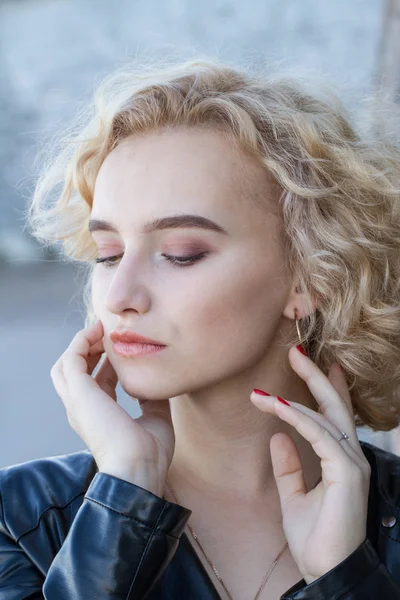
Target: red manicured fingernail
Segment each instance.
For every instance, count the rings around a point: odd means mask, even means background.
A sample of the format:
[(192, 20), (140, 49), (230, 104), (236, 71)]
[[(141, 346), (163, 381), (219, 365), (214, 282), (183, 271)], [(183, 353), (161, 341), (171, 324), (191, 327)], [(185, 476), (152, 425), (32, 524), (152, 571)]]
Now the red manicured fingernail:
[(306, 355), (306, 353), (302, 345), (297, 345), (296, 348), (304, 355)]
[(278, 396), (277, 395), (277, 399), (284, 404), (288, 406), (290, 406), (290, 405), (287, 401), (282, 398)]
[(271, 396), (272, 395), (262, 390), (258, 389), (255, 389), (254, 387), (253, 391), (258, 394), (261, 395), (267, 396)]

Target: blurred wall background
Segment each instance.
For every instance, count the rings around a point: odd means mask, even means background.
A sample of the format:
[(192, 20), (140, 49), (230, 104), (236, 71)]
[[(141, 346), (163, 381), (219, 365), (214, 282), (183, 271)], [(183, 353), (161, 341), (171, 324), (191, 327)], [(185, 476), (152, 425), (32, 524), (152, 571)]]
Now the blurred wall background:
[[(45, 141), (71, 118), (85, 100), (90, 98), (96, 83), (105, 75), (128, 60), (140, 60), (171, 54), (185, 58), (195, 54), (206, 54), (240, 64), (272, 62), (285, 68), (292, 64), (293, 72), (311, 70), (346, 87), (346, 100), (350, 107), (369, 90), (372, 82), (381, 76), (379, 55), (386, 38), (384, 31), (387, 6), (384, 0), (253, 0), (246, 2), (235, 0), (149, 0), (145, 2), (100, 0), (0, 0), (0, 365), (0, 467), (38, 457), (67, 453), (86, 448), (81, 440), (69, 426), (64, 407), (51, 382), (50, 369), (84, 323), (80, 294), (81, 272), (74, 266), (57, 262), (57, 256), (39, 249), (23, 231), (22, 211), (32, 187), (35, 157)], [(363, 428), (358, 435), (382, 447), (393, 448), (394, 434), (375, 433)], [(134, 400), (126, 396), (118, 385), (118, 401), (135, 417), (140, 413)]]

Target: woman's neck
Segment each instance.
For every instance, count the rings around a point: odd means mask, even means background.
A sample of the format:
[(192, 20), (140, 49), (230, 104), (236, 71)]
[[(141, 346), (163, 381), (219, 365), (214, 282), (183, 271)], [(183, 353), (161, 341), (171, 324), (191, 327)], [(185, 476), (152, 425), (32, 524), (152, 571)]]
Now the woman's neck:
[[(272, 466), (270, 451), (270, 440), (273, 435), (280, 432), (287, 434), (293, 439), (303, 465), (305, 481), (309, 489), (314, 487), (321, 475), (320, 460), (309, 443), (292, 427), (273, 414), (262, 412), (252, 404), (249, 397), (250, 393), (246, 385), (246, 390), (241, 393), (236, 386), (235, 393), (215, 390), (213, 396), (201, 394), (180, 396), (170, 399), (171, 412), (176, 440), (174, 456), (169, 471), (168, 476), (173, 486), (181, 487), (182, 485), (196, 493), (205, 494), (215, 498), (256, 502), (275, 493), (276, 487)], [(302, 381), (296, 392), (292, 391), (289, 384), (281, 395), (311, 408), (315, 408), (315, 401), (305, 384)]]

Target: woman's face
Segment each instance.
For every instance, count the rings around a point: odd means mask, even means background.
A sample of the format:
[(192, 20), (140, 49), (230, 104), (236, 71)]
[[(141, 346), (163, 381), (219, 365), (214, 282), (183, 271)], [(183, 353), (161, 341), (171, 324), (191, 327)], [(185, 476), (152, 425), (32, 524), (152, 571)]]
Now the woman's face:
[[(180, 128), (129, 138), (110, 153), (101, 167), (96, 182), (91, 218), (110, 222), (117, 232), (98, 230), (91, 232), (101, 258), (124, 254), (107, 265), (97, 263), (93, 277), (92, 296), (95, 313), (103, 322), (105, 349), (123, 388), (130, 396), (151, 399), (170, 398), (207, 387), (236, 376), (259, 363), (279, 337), (282, 327), (282, 315), (292, 284), (285, 260), (283, 233), (277, 210), (277, 193), (266, 171), (218, 132), (196, 128)], [(115, 355), (109, 336), (114, 329), (127, 329), (167, 345), (161, 352), (131, 357)], [(145, 225), (153, 220), (192, 214), (210, 220), (216, 227), (172, 227), (145, 232)], [(198, 256), (192, 264), (175, 264), (166, 257), (187, 257)]]

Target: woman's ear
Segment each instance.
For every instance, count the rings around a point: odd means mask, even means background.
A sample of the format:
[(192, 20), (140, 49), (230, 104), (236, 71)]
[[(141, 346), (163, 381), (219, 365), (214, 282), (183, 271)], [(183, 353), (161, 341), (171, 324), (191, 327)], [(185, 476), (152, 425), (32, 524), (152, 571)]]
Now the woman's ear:
[(301, 319), (307, 316), (317, 309), (316, 302), (312, 302), (302, 291), (302, 286), (297, 280), (293, 284), (287, 303), (284, 309), (283, 313), (287, 318), (295, 320), (295, 308), (297, 311), (297, 318)]

